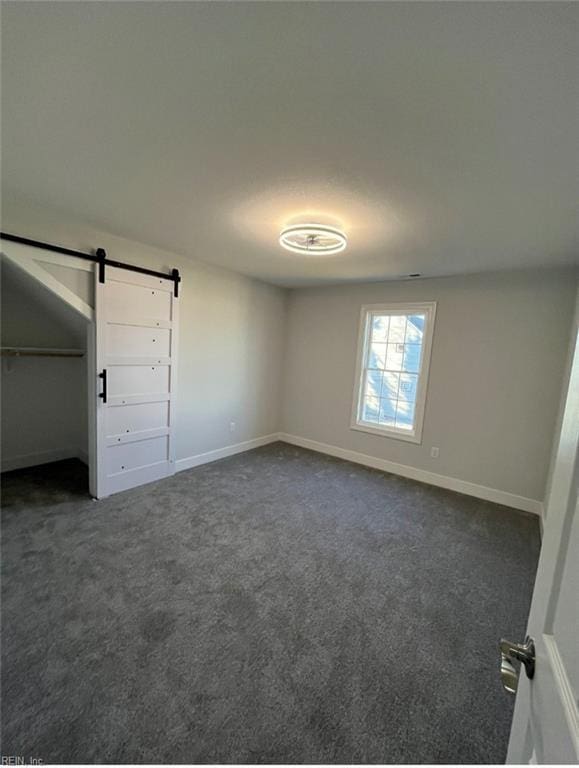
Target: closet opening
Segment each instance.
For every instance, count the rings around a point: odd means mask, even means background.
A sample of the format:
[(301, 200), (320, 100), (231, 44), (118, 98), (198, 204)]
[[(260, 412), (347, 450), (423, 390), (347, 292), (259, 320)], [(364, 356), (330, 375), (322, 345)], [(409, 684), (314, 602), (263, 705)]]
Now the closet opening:
[(89, 499), (89, 422), (88, 405), (89, 357), (87, 349), (92, 331), (90, 320), (46, 285), (61, 284), (63, 295), (67, 292), (88, 303), (93, 292), (93, 276), (91, 272), (56, 263), (38, 261), (27, 271), (10, 259), (3, 256), (1, 268), (1, 333), (2, 394), (1, 464), (4, 507), (24, 507)]

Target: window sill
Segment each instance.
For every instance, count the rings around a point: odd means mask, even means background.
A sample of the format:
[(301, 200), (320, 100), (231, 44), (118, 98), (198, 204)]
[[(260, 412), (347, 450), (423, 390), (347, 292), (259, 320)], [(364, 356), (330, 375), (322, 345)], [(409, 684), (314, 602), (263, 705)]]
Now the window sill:
[(349, 427), (353, 430), (359, 431), (378, 436), (417, 444), (421, 444), (422, 438), (420, 434), (416, 434), (413, 432), (404, 432), (401, 430), (391, 430), (384, 428), (376, 427), (362, 423), (355, 422)]

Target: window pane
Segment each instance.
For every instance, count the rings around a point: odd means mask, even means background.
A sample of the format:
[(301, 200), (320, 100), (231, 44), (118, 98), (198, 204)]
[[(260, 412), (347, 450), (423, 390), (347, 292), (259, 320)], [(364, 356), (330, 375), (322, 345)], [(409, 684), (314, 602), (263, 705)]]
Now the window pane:
[(379, 424), (383, 425), (394, 426), (396, 422), (396, 401), (388, 398), (382, 398), (380, 401)]
[(391, 372), (385, 372), (383, 376), (382, 390), (381, 395), (384, 398), (388, 398), (394, 401), (398, 398), (398, 391), (400, 374)]
[(396, 426), (407, 429), (412, 429), (414, 424), (414, 418), (415, 406), (414, 402), (406, 402), (400, 399), (397, 404), (396, 417)]
[(362, 330), (366, 334), (363, 340), (365, 358), (362, 363), (356, 396), (360, 398), (356, 404), (359, 409), (356, 418), (359, 423), (391, 437), (399, 433), (399, 437), (408, 439), (422, 429), (423, 403), (417, 404), (418, 390), (423, 395), (427, 383), (420, 378), (424, 376), (424, 345), (431, 335), (429, 310), (424, 309), (415, 311), (412, 304), (400, 304), (369, 307), (366, 314), (362, 319)]
[(378, 423), (379, 409), (379, 398), (369, 397), (364, 400), (362, 410), (362, 420), (367, 422)]
[(403, 343), (405, 339), (406, 321), (406, 316), (402, 315), (401, 316), (391, 315), (390, 320), (388, 341), (391, 343), (399, 342)]
[(379, 370), (369, 369), (366, 374), (366, 387), (364, 395), (366, 397), (374, 397), (379, 398), (380, 396), (382, 380), (382, 371)]
[(368, 368), (379, 369), (384, 369), (386, 360), (386, 344), (378, 343), (372, 343), (370, 349), (369, 355)]
[(392, 371), (398, 371), (402, 370), (402, 366), (404, 350), (404, 344), (393, 344), (389, 343), (387, 346), (386, 369)]
[(372, 321), (372, 340), (379, 342), (386, 342), (388, 338), (389, 319), (389, 315), (381, 315), (379, 316), (373, 316)]
[(417, 384), (417, 375), (402, 373), (400, 376), (400, 383), (398, 399), (409, 402), (414, 402), (416, 398)]
[(421, 345), (419, 344), (407, 344), (404, 345), (404, 358), (403, 371), (410, 372), (418, 373), (420, 367)]
[(422, 342), (423, 333), (425, 322), (425, 315), (409, 315), (407, 318), (406, 342), (414, 343), (418, 343)]

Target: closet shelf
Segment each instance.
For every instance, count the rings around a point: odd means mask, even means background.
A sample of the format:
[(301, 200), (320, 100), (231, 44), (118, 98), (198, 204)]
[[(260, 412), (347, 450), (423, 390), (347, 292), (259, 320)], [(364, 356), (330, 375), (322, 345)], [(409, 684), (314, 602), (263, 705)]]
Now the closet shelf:
[(83, 349), (64, 349), (56, 348), (34, 347), (20, 347), (9, 346), (5, 347), (0, 347), (1, 356), (12, 357), (28, 356), (51, 357), (83, 357), (85, 353)]

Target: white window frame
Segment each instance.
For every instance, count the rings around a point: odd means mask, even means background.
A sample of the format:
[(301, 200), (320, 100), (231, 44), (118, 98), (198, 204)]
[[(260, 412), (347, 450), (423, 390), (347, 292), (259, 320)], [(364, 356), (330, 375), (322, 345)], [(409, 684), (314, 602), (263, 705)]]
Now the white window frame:
[[(351, 429), (394, 439), (420, 444), (422, 440), (423, 425), (436, 311), (436, 302), (405, 303), (393, 303), (365, 305), (361, 308), (352, 412), (351, 419)], [(419, 313), (426, 315), (422, 346), (421, 362), (418, 380), (415, 408), (414, 428), (409, 430), (398, 427), (373, 425), (361, 419), (361, 408), (364, 390), (365, 366), (373, 316), (386, 314), (397, 315), (406, 315)]]

